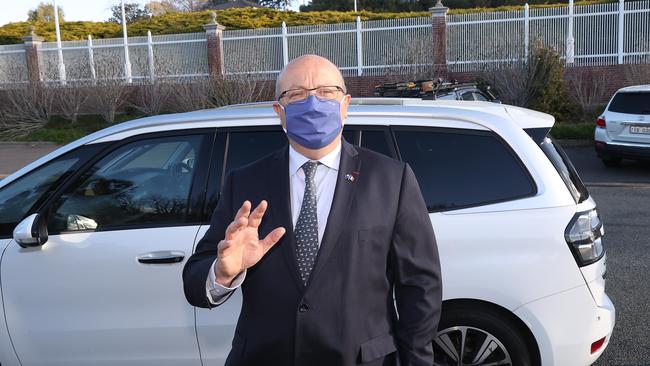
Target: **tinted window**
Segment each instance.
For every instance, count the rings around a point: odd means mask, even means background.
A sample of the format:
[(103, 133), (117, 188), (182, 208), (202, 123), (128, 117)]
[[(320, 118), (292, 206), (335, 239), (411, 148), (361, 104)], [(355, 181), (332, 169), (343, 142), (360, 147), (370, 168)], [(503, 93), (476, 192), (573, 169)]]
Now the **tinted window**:
[(650, 92), (625, 92), (623, 93), (617, 93), (614, 97), (608, 109), (613, 112), (635, 114), (650, 114)]
[(482, 93), (478, 92), (474, 92), (473, 95), (475, 100), (478, 101), (488, 101), (488, 100)]
[(47, 193), (51, 193), (60, 181), (71, 172), (73, 167), (80, 159), (77, 153), (71, 153), (58, 158), (36, 169), (13, 182), (0, 190), (0, 237), (7, 237), (11, 236), (14, 228), (26, 215), (31, 207), (42, 197)]
[(283, 147), (287, 144), (287, 139), (285, 133), (279, 129), (277, 130), (243, 132), (230, 132), (228, 139), (228, 148), (227, 155), (226, 172), (257, 160)]
[(136, 141), (118, 148), (101, 159), (77, 179), (57, 200), (53, 206), (54, 215), (48, 227), (52, 233), (86, 230), (102, 230), (127, 227), (166, 224), (179, 224), (185, 222), (188, 207), (189, 195), (194, 175), (194, 166), (203, 139), (203, 135), (191, 135), (148, 139)]
[(367, 148), (385, 155), (391, 157), (393, 156), (387, 140), (387, 135), (385, 131), (379, 130), (365, 130), (361, 132), (361, 146)]
[(359, 137), (360, 135), (359, 130), (352, 130), (350, 129), (346, 126), (344, 126), (343, 137), (345, 140), (351, 144), (359, 146)]
[(464, 100), (470, 101), (474, 101), (474, 97), (472, 92), (466, 92), (461, 95), (461, 99)]
[(402, 159), (410, 164), (417, 178), (429, 210), (433, 211), (453, 209), (514, 199), (534, 194), (536, 190), (526, 171), (510, 149), (493, 133), (480, 131), (469, 131), (431, 128), (426, 130), (420, 129), (396, 130), (395, 134)]
[(551, 162), (560, 175), (562, 179), (577, 203), (581, 202), (588, 198), (589, 194), (587, 189), (578, 174), (570, 160), (562, 148), (551, 139), (547, 137), (542, 140), (540, 147)]

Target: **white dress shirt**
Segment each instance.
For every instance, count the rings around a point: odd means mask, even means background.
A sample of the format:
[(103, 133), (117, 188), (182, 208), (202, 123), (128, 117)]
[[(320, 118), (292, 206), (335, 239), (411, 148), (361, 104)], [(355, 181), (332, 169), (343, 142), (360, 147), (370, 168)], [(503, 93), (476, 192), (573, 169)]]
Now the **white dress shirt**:
[[(335, 149), (319, 160), (314, 179), (316, 188), (318, 235), (318, 246), (321, 243), (332, 204), (341, 156), (341, 143), (339, 142)], [(299, 153), (290, 144), (289, 149), (289, 173), (292, 223), (295, 228), (300, 212), (305, 189), (305, 173), (300, 167), (310, 159)], [(206, 280), (206, 296), (213, 305), (219, 305), (227, 299), (227, 295), (242, 284), (246, 275), (246, 270), (239, 274), (234, 278), (230, 288), (217, 284), (215, 272), (216, 264), (215, 260)]]

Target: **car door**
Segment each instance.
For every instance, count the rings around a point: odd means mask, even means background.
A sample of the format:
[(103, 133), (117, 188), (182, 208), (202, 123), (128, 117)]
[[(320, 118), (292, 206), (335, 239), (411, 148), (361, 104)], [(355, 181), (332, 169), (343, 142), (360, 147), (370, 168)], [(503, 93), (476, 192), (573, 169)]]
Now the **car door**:
[[(216, 205), (219, 191), (225, 176), (231, 170), (256, 160), (287, 145), (287, 139), (279, 125), (270, 127), (255, 127), (220, 129), (216, 140), (212, 162), (211, 173), (206, 202), (204, 223), (196, 237), (197, 242), (201, 239), (209, 227), (209, 218)], [(196, 308), (196, 318), (197, 334), (204, 365), (223, 365), (230, 349), (235, 327), (241, 308), (241, 291), (236, 291), (226, 302), (214, 309)]]
[(2, 284), (7, 325), (16, 352), (23, 365), (201, 365), (194, 323), (194, 310), (184, 299), (181, 273), (184, 261), (189, 257), (199, 228), (196, 208), (192, 203), (202, 200), (213, 133), (201, 131), (141, 135), (116, 144), (98, 156), (57, 191), (41, 210), (48, 223), (49, 239), (42, 247), (25, 248), (12, 244), (5, 251), (2, 264)]
[[(63, 181), (92, 155), (97, 151), (98, 146), (85, 146), (59, 156), (26, 173), (18, 178), (0, 188), (0, 256), (12, 242), (12, 232), (16, 225), (55, 190)], [(13, 349), (5, 323), (5, 318), (3, 315), (0, 319), (0, 365), (18, 365), (19, 361)], [(0, 288), (0, 315), (4, 313), (2, 292)], [(0, 258), (0, 269), (4, 262)], [(0, 276), (0, 284), (3, 280)]]

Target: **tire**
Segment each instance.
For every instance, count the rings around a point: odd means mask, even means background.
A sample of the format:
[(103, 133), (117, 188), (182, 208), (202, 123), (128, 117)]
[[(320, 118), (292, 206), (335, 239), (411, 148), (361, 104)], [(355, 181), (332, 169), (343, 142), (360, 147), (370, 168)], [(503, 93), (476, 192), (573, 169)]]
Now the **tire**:
[(603, 157), (602, 160), (603, 164), (608, 167), (613, 167), (618, 166), (621, 162), (622, 159), (619, 157), (606, 157), (608, 158)]
[[(532, 366), (533, 362), (527, 345), (523, 334), (515, 323), (500, 313), (491, 309), (478, 306), (463, 305), (445, 309), (442, 314), (438, 334), (433, 343), (435, 361), (434, 366), (487, 365)], [(461, 358), (461, 349), (460, 345), (463, 338), (465, 346)]]

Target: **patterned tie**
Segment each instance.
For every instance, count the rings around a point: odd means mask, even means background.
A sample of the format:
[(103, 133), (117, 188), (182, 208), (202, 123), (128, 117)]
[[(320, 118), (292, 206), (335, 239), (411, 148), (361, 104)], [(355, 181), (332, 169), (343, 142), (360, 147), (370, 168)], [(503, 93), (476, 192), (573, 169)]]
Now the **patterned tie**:
[(299, 215), (295, 230), (296, 241), (297, 245), (296, 250), (299, 271), (304, 284), (306, 285), (311, 271), (319, 248), (318, 240), (317, 204), (314, 178), (318, 162), (307, 161), (302, 167), (305, 174), (305, 190)]

